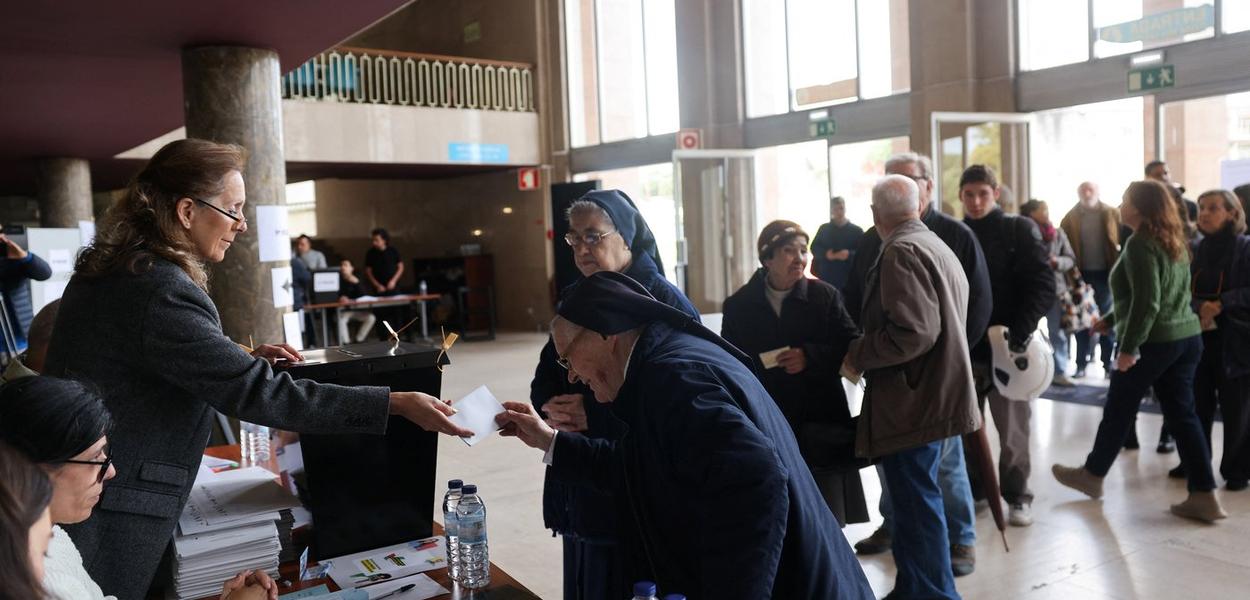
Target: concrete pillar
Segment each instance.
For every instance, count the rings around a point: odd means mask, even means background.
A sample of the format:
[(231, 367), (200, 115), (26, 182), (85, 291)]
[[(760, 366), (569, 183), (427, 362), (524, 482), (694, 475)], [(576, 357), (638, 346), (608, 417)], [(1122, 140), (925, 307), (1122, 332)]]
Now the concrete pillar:
[(88, 160), (72, 158), (47, 158), (37, 162), (37, 192), (41, 225), (45, 227), (77, 228), (80, 221), (94, 221), (90, 172)]
[[(911, 145), (915, 151), (931, 155), (930, 122), (933, 112), (1016, 112), (1016, 101), (1014, 79), (1016, 59), (1014, 35), (1015, 29), (1014, 3), (997, 0), (912, 0), (909, 5), (911, 73)], [(1018, 198), (1028, 198), (1027, 162), (1023, 156), (1024, 145), (1021, 139), (1004, 139), (1003, 168), (1013, 167), (1003, 174), (1004, 182), (1012, 188)], [(960, 135), (968, 126), (943, 127), (943, 139)], [(942, 201), (948, 211), (958, 202), (956, 196), (944, 190)], [(941, 157), (932, 156), (939, 175), (943, 172)]]
[(256, 217), (257, 207), (271, 205), (285, 206), (285, 168), (282, 129), (279, 57), (273, 50), (255, 48), (210, 46), (183, 49), (182, 57), (185, 118), (187, 137), (242, 145), (248, 152), (244, 176), (247, 199), (244, 212), (250, 226), (248, 232), (236, 238), (224, 261), (210, 266), (210, 293), (220, 313), (224, 332), (234, 340), (245, 342), (251, 335), (257, 343), (280, 343), (284, 340), (281, 316), (289, 307), (276, 308), (273, 302), (271, 268), (289, 267), (289, 262), (260, 262), (259, 257), (259, 235)]

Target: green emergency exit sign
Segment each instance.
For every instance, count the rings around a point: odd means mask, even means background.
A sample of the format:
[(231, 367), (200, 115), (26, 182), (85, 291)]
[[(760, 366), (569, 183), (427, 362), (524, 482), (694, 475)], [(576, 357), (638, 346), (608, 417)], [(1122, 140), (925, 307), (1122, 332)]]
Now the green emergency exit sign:
[(830, 137), (836, 134), (836, 122), (832, 119), (811, 122), (809, 128), (811, 137)]
[(1173, 87), (1175, 83), (1174, 67), (1169, 64), (1133, 70), (1128, 72), (1128, 92), (1135, 92)]

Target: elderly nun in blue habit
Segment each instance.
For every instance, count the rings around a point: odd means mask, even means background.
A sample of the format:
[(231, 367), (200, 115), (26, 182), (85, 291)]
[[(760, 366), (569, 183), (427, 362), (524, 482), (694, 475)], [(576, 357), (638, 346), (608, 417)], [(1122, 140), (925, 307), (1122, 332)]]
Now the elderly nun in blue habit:
[(869, 599), (874, 597), (862, 570), (806, 466), (788, 422), (755, 375), (748, 357), (682, 312), (653, 299), (643, 286), (619, 273), (600, 272), (578, 283), (559, 308), (552, 332), (554, 343), (574, 379), (584, 380), (627, 429), (615, 443), (550, 428), (524, 403), (508, 402), (498, 419), (507, 434), (543, 451), (551, 478), (580, 486), (591, 485), (618, 493), (619, 554), (628, 579), (655, 581), (664, 593), (681, 593), (693, 598), (738, 599)]
[[(641, 284), (658, 300), (698, 320), (698, 313), (686, 297), (666, 279), (654, 235), (630, 198), (620, 190), (596, 190), (588, 193), (572, 204), (566, 212), (570, 230), (564, 239), (572, 249), (576, 264), (582, 276), (578, 281), (601, 271), (624, 273)], [(544, 485), (543, 510), (545, 526), (564, 537), (564, 598), (570, 600), (630, 597), (630, 583), (619, 569), (616, 508), (612, 493), (585, 487), (571, 486), (547, 477)], [(615, 440), (624, 432), (619, 421), (605, 408), (594, 401), (589, 388), (581, 383), (570, 383), (567, 371), (560, 366), (551, 340), (542, 350), (531, 388), (531, 401), (552, 427), (562, 431), (580, 433), (594, 439)], [(576, 281), (561, 296), (576, 286)]]

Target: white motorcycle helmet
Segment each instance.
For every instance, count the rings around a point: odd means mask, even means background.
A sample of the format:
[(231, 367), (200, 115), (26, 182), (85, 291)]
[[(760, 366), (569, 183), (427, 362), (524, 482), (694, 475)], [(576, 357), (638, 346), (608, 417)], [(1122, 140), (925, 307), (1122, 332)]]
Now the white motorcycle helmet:
[(999, 392), (1007, 399), (1019, 401), (1030, 401), (1036, 399), (1050, 386), (1054, 373), (1054, 361), (1051, 346), (1039, 335), (1032, 335), (1022, 353), (1013, 352), (1009, 345), (1007, 326), (995, 325), (989, 328), (987, 334), (991, 348), (992, 379)]

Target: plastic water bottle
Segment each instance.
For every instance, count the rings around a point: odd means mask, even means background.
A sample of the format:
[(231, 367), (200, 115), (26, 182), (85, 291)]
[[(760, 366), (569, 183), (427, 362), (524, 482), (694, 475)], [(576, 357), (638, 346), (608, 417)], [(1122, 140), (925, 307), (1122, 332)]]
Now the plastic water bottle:
[(490, 568), (487, 538), (486, 511), (484, 504), (477, 494), (477, 486), (471, 484), (462, 486), (462, 494), (456, 508), (457, 522), (457, 532), (459, 537), (460, 585), (468, 589), (486, 588), (490, 581)]
[(634, 593), (633, 600), (658, 600), (656, 595), (657, 591), (656, 584), (650, 581), (640, 581), (634, 584), (633, 589)]
[(428, 288), (427, 283), (424, 279), (419, 282), (419, 295), (426, 295), (428, 292)]
[(251, 466), (265, 463), (271, 458), (270, 445), (270, 427), (251, 423), (240, 420), (240, 433), (239, 437), (241, 460), (242, 466)]
[(448, 489), (443, 498), (443, 509), (445, 538), (445, 544), (449, 577), (454, 581), (458, 581), (460, 577), (459, 550), (459, 541), (457, 524), (458, 518), (456, 512), (458, 504), (462, 496), (462, 481), (458, 479), (448, 481)]

